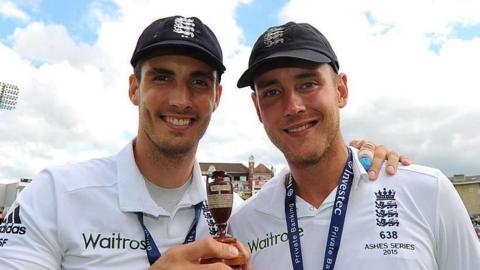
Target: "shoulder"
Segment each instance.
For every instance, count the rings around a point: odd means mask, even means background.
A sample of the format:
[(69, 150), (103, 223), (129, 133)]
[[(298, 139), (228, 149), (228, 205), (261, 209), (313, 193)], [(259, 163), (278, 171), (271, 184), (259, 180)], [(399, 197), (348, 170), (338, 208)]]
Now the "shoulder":
[(428, 189), (432, 191), (438, 188), (438, 185), (447, 185), (451, 184), (448, 178), (438, 169), (420, 165), (413, 164), (408, 166), (399, 166), (396, 174), (392, 176), (386, 175), (383, 168), (379, 180), (392, 181), (395, 185), (403, 186), (408, 188), (421, 189)]
[(426, 166), (416, 165), (400, 166), (396, 174), (392, 176), (386, 174), (385, 170), (381, 168), (381, 172), (377, 181), (366, 181), (361, 184), (361, 190), (367, 192), (359, 194), (370, 194), (372, 199), (376, 196), (386, 192), (396, 194), (395, 198), (406, 205), (410, 209), (417, 208), (422, 211), (424, 215), (429, 216), (429, 220), (433, 219), (436, 214), (436, 210), (439, 200), (455, 195), (455, 189), (450, 181), (440, 170)]
[(93, 159), (86, 161), (58, 166), (45, 169), (38, 174), (32, 181), (32, 186), (39, 185), (53, 185), (57, 191), (71, 191), (84, 188), (93, 187), (112, 186), (116, 181), (116, 162), (114, 157), (107, 157), (105, 158)]

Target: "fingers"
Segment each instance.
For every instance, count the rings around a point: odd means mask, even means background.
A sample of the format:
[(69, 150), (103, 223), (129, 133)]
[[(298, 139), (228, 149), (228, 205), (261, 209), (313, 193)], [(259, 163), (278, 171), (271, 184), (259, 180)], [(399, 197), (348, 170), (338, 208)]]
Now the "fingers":
[[(186, 269), (190, 270), (232, 270), (232, 268), (223, 263), (214, 263), (212, 264), (201, 264), (197, 266), (194, 267), (196, 268), (186, 268)], [(184, 268), (183, 270), (186, 270)]]
[(184, 254), (188, 259), (195, 260), (199, 258), (205, 257), (226, 258), (224, 259), (236, 257), (239, 253), (238, 249), (234, 246), (227, 244), (221, 243), (217, 241), (210, 237), (206, 237), (191, 243), (181, 246), (185, 248), (184, 250)]
[(350, 145), (359, 149), (360, 149), (358, 153), (359, 161), (368, 172), (368, 178), (371, 180), (376, 180), (378, 176), (383, 163), (386, 159), (387, 162), (385, 171), (386, 170), (387, 174), (392, 175), (396, 174), (398, 167), (399, 162), (403, 165), (407, 166), (411, 164), (411, 162), (409, 158), (405, 156), (399, 156), (399, 154), (393, 151), (389, 151), (389, 149), (383, 145), (376, 146), (373, 142), (362, 140), (354, 140), (350, 142)]
[(378, 176), (383, 163), (387, 156), (388, 150), (385, 146), (381, 145), (377, 145), (375, 148), (374, 155), (372, 162), (372, 166), (371, 166), (369, 171), (368, 172), (368, 178), (371, 180), (376, 180)]
[(250, 262), (250, 258), (251, 254), (248, 248), (239, 241), (237, 240), (235, 244), (236, 247), (238, 248), (239, 252), (244, 255), (248, 263), (247, 267), (244, 269), (242, 270), (251, 270), (252, 268), (252, 266)]
[(401, 155), (399, 158), (401, 164), (405, 166), (411, 165), (412, 163), (410, 159), (408, 157)]
[(359, 149), (361, 148), (363, 144), (365, 144), (366, 141), (364, 140), (354, 140), (350, 141), (349, 145), (355, 148)]
[(148, 269), (151, 270), (161, 270), (165, 269), (172, 270), (182, 270), (186, 269), (197, 270), (231, 270), (231, 268), (222, 263), (204, 264), (200, 264), (200, 259), (207, 257), (224, 258), (224, 259), (236, 257), (239, 253), (238, 249), (234, 246), (218, 242), (209, 236), (208, 238), (204, 238), (191, 243), (170, 248)]
[(399, 157), (398, 153), (392, 151), (388, 153), (387, 160), (386, 172), (390, 175), (394, 175), (397, 171), (399, 161)]

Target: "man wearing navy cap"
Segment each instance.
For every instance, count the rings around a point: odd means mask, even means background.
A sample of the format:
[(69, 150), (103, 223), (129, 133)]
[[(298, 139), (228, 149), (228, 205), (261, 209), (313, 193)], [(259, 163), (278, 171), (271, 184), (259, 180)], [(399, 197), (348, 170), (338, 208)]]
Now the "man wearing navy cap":
[[(47, 169), (41, 172), (21, 194), (7, 215), (6, 221), (0, 225), (0, 269), (116, 269), (167, 269), (229, 269), (225, 264), (199, 265), (199, 259), (203, 257), (231, 258), (236, 256), (239, 250), (248, 253), (240, 244), (236, 248), (216, 242), (209, 236), (216, 231), (206, 201), (205, 184), (202, 179), (199, 165), (195, 158), (197, 147), (220, 100), (222, 89), (220, 78), (225, 69), (220, 46), (213, 32), (197, 18), (174, 16), (157, 20), (147, 27), (139, 38), (131, 60), (134, 72), (129, 79), (129, 98), (139, 111), (139, 126), (137, 136), (115, 156)], [(382, 161), (385, 157), (385, 150), (379, 155)]]
[[(379, 269), (402, 270), (406, 269), (445, 270), (457, 269), (468, 270), (478, 269), (480, 264), (480, 246), (463, 203), (448, 178), (436, 169), (415, 165), (400, 167), (394, 176), (387, 176), (380, 171), (379, 181), (371, 182), (360, 162), (357, 150), (346, 146), (339, 128), (339, 110), (347, 105), (349, 90), (347, 86), (347, 76), (339, 71), (339, 62), (326, 37), (310, 24), (289, 22), (269, 29), (259, 37), (252, 50), (248, 68), (239, 79), (238, 87), (250, 86), (254, 90), (252, 97), (258, 116), (271, 140), (283, 153), (289, 166), (269, 181), (255, 197), (245, 203), (231, 218), (230, 229), (237, 238), (249, 247), (254, 269), (298, 270), (335, 269), (375, 270)], [(244, 223), (245, 219), (252, 220), (249, 224)]]

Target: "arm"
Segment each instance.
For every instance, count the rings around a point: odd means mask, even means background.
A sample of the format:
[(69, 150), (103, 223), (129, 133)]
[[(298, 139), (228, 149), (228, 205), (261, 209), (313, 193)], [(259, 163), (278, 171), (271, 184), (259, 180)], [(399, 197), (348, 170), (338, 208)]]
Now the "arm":
[(3, 244), (0, 248), (0, 264), (2, 269), (30, 269), (35, 270), (60, 269), (61, 261), (61, 249), (57, 240), (57, 224), (55, 191), (53, 186), (53, 182), (49, 174), (44, 171), (37, 176), (20, 194), (16, 201), (11, 207), (4, 222), (0, 226), (6, 229), (0, 229), (0, 238)]

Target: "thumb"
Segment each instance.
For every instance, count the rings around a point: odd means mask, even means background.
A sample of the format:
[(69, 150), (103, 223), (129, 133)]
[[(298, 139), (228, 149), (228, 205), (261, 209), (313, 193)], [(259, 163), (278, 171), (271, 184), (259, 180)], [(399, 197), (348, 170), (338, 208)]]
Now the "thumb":
[(183, 258), (193, 261), (195, 261), (201, 258), (208, 257), (222, 258), (224, 259), (233, 258), (239, 255), (239, 251), (235, 246), (218, 242), (211, 237), (206, 237), (185, 245), (179, 246), (183, 250), (180, 255), (185, 257)]

